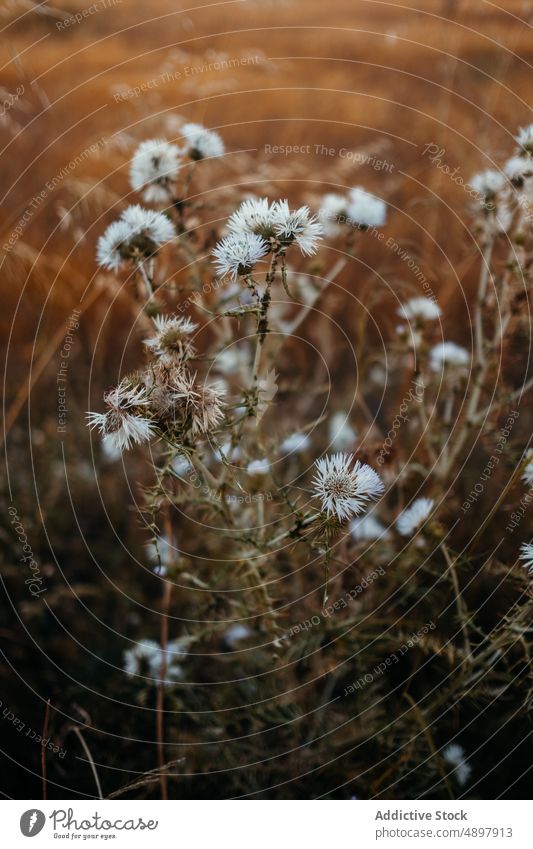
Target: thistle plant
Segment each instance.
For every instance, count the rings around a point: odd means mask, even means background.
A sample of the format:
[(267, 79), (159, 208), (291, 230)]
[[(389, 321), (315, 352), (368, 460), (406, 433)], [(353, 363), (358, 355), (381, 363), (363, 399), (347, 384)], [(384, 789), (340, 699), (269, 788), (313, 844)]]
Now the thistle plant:
[[(195, 124), (182, 128), (182, 145), (155, 138), (141, 144), (134, 155), (130, 175), (132, 188), (158, 209), (129, 206), (98, 241), (97, 261), (117, 274), (128, 267), (139, 284), (135, 295), (145, 310), (143, 348), (138, 367), (104, 395), (105, 411), (89, 413), (89, 424), (116, 453), (138, 448), (150, 457), (150, 480), (144, 487), (141, 517), (151, 543), (150, 566), (162, 580), (160, 640), (146, 640), (124, 658), (126, 671), (133, 676), (141, 665), (156, 679), (159, 753), (163, 792), (166, 796), (163, 709), (173, 682), (186, 675), (187, 655), (176, 664), (171, 648), (199, 643), (237, 628), (228, 644), (257, 632), (275, 660), (286, 652), (286, 575), (306, 570), (317, 612), (327, 606), (332, 570), (345, 567), (347, 551), (362, 550), (370, 568), (388, 561), (397, 563), (398, 576), (404, 568), (432, 569), (430, 551), (452, 592), (461, 661), (471, 673), (488, 648), (465, 603), (460, 555), (448, 540), (450, 519), (442, 493), (449, 492), (459, 463), (471, 447), (480, 426), (532, 386), (491, 388), (499, 355), (511, 330), (514, 303), (523, 284), (532, 226), (528, 212), (533, 186), (531, 128), (519, 131), (516, 150), (501, 170), (484, 171), (472, 177), (472, 221), (482, 243), (482, 257), (472, 325), (472, 345), (447, 335), (445, 309), (433, 298), (418, 293), (396, 306), (389, 350), (398, 354), (398, 384), (415, 379), (419, 391), (406, 400), (400, 457), (377, 471), (379, 450), (367, 451), (364, 436), (381, 430), (367, 387), (350, 393), (356, 400), (354, 413), (316, 409), (320, 389), (306, 385), (302, 405), (287, 415), (287, 399), (301, 381), (296, 360), (287, 372), (288, 347), (294, 354), (298, 332), (328, 287), (338, 279), (361, 240), (386, 225), (387, 204), (360, 186), (321, 198), (314, 213), (309, 205), (292, 206), (286, 198), (238, 197), (203, 243), (190, 220), (201, 211), (188, 197), (194, 176), (224, 154), (220, 136)], [(342, 246), (341, 257), (302, 298), (299, 285), (329, 241)], [(187, 604), (187, 588), (203, 592), (201, 606), (182, 633), (169, 634), (171, 613)], [(472, 773), (460, 746), (451, 744), (442, 754), (443, 769), (450, 764), (461, 787)], [(532, 572), (531, 543), (515, 553)], [(529, 486), (532, 479), (530, 454), (519, 473)], [(284, 430), (277, 418), (282, 408), (289, 420)], [(378, 351), (368, 358), (378, 365)]]

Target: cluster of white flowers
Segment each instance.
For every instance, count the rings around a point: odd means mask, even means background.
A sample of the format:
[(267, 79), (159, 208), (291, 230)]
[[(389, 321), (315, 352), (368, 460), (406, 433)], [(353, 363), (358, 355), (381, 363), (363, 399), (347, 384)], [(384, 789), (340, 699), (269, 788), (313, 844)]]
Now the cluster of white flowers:
[[(160, 644), (152, 640), (148, 639), (138, 643), (132, 648), (127, 650), (124, 655), (124, 670), (129, 677), (143, 676), (152, 678), (154, 683), (162, 681), (165, 686), (169, 686), (183, 678), (183, 669), (178, 661), (185, 656), (185, 651), (178, 640), (168, 642), (164, 652)], [(164, 664), (166, 668), (165, 675), (161, 680), (161, 672)]]
[(153, 210), (149, 210), (137, 205), (133, 205), (124, 210), (119, 219), (111, 224), (99, 239), (97, 247), (97, 262), (107, 269), (116, 270), (128, 261), (137, 264), (155, 255), (159, 247), (173, 240), (176, 234), (172, 221), (164, 214)]
[(434, 506), (433, 499), (423, 497), (417, 499), (407, 508), (401, 512), (396, 521), (396, 527), (399, 533), (404, 536), (411, 536), (420, 529), (427, 519), (432, 511)]
[(380, 476), (369, 466), (358, 461), (353, 462), (353, 455), (339, 453), (318, 459), (315, 463), (316, 473), (312, 483), (314, 488), (313, 495), (322, 501), (322, 512), (326, 513), (328, 517), (335, 516), (341, 522), (359, 514), (364, 510), (370, 500), (374, 500), (381, 495), (384, 490), (384, 486)]
[(382, 227), (386, 220), (386, 205), (383, 200), (373, 195), (360, 186), (350, 189), (346, 196), (336, 193), (328, 193), (323, 198), (319, 215), (328, 236), (337, 236), (342, 230), (342, 225), (348, 225), (363, 230), (372, 227)]
[(180, 129), (184, 142), (183, 147), (159, 138), (146, 140), (139, 145), (133, 156), (130, 168), (130, 185), (136, 191), (141, 192), (144, 200), (148, 202), (168, 202), (173, 200), (178, 173), (184, 162), (184, 156), (193, 161), (222, 156), (225, 151), (224, 143), (219, 134), (195, 123), (187, 123)]
[(213, 252), (217, 269), (220, 276), (230, 275), (233, 280), (238, 276), (250, 275), (258, 261), (271, 252), (280, 253), (293, 244), (297, 245), (304, 255), (309, 256), (315, 254), (324, 229), (317, 218), (311, 214), (309, 207), (304, 206), (291, 210), (287, 200), (279, 200), (271, 203), (266, 199), (247, 199), (230, 217), (228, 221), (229, 235), (218, 243)]

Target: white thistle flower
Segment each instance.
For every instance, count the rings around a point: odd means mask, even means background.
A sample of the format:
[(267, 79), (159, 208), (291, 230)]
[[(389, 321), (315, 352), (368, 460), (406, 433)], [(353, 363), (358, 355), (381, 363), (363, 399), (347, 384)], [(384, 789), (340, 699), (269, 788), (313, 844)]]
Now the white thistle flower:
[(182, 454), (172, 460), (171, 467), (173, 472), (180, 477), (184, 477), (185, 475), (193, 471), (193, 467), (188, 457)]
[(237, 623), (230, 626), (224, 635), (224, 640), (231, 648), (238, 642), (251, 636), (253, 632), (248, 626), (240, 623)]
[(504, 170), (506, 175), (514, 186), (517, 188), (522, 188), (524, 181), (533, 175), (533, 161), (530, 157), (518, 156), (513, 156), (505, 163)]
[(268, 474), (270, 470), (270, 464), (267, 458), (261, 458), (252, 461), (247, 465), (246, 470), (249, 474), (258, 475)]
[(144, 208), (140, 205), (136, 204), (129, 207), (122, 213), (121, 220), (125, 221), (130, 227), (134, 237), (145, 237), (160, 246), (172, 240), (176, 234), (174, 225), (170, 219), (164, 214), (154, 210)]
[(529, 449), (526, 454), (528, 461), (524, 468), (522, 475), (522, 479), (528, 486), (533, 487), (533, 449)]
[(337, 193), (328, 193), (323, 196), (321, 206), (318, 215), (321, 222), (324, 228), (325, 235), (332, 238), (342, 232), (342, 228), (341, 223), (346, 221), (348, 201), (346, 197)]
[(146, 545), (147, 556), (152, 563), (158, 567), (158, 575), (164, 576), (168, 573), (168, 568), (172, 566), (176, 561), (179, 552), (176, 547), (166, 535), (159, 536), (154, 540)]
[(142, 196), (145, 201), (152, 202), (162, 202), (169, 199), (171, 185), (176, 179), (179, 168), (179, 150), (176, 146), (161, 139), (151, 139), (140, 144), (132, 159), (130, 171), (130, 184), (135, 191), (142, 191)]
[(189, 337), (199, 326), (187, 317), (180, 317), (159, 315), (153, 318), (156, 335), (144, 340), (144, 344), (155, 356), (173, 359), (181, 359), (194, 355), (194, 349)]
[(523, 566), (528, 570), (529, 574), (533, 574), (533, 542), (528, 543), (523, 543), (520, 548), (521, 553), (519, 557), (523, 561)]
[(528, 153), (533, 153), (533, 124), (531, 124), (526, 127), (520, 128), (515, 138), (515, 140), (522, 151)]
[(414, 320), (419, 322), (437, 320), (441, 315), (441, 309), (435, 301), (429, 298), (423, 297), (415, 297), (409, 300), (398, 309), (397, 314), (408, 321)]
[(217, 157), (223, 155), (225, 151), (224, 143), (220, 135), (216, 132), (208, 129), (199, 124), (193, 123), (188, 123), (181, 128), (181, 133), (186, 142), (187, 152), (191, 159), (198, 160)]
[(138, 205), (133, 205), (125, 210), (118, 221), (112, 223), (98, 240), (97, 251), (97, 262), (104, 267), (112, 270), (116, 270), (127, 261), (138, 261), (144, 258), (154, 255), (158, 247), (172, 240), (175, 236), (175, 230), (171, 220), (161, 213), (153, 210), (148, 210)]
[(388, 536), (388, 532), (384, 525), (370, 513), (353, 519), (350, 525), (350, 533), (354, 540), (358, 542), (363, 541), (368, 541)]
[(460, 369), (466, 367), (470, 364), (470, 355), (467, 350), (453, 342), (449, 341), (445, 341), (433, 347), (430, 352), (430, 367), (433, 371), (438, 372), (442, 370), (445, 366), (455, 369)]
[(480, 202), (484, 205), (493, 203), (496, 196), (505, 186), (505, 176), (499, 171), (492, 169), (488, 169), (474, 175), (469, 182), (470, 187), (479, 197)]
[(183, 670), (178, 661), (178, 657), (183, 657), (186, 653), (178, 641), (170, 641), (164, 653), (156, 641), (148, 639), (138, 643), (132, 648), (127, 650), (124, 655), (124, 671), (131, 677), (143, 674), (143, 670), (158, 683), (161, 679), (161, 670), (163, 659), (166, 663), (166, 674), (163, 683), (166, 687), (183, 678)]
[(227, 224), (229, 231), (235, 233), (249, 232), (257, 235), (266, 240), (275, 237), (275, 232), (274, 227), (275, 219), (272, 208), (267, 199), (263, 198), (259, 199), (252, 198), (244, 201), (240, 206), (230, 217)]
[(296, 243), (304, 255), (309, 256), (315, 254), (318, 248), (318, 243), (323, 234), (323, 227), (317, 217), (312, 215), (308, 206), (303, 206), (295, 210), (291, 210), (287, 200), (275, 201), (272, 207), (272, 213), (275, 233), (278, 240), (282, 245), (288, 245)]
[(343, 451), (352, 447), (357, 438), (357, 434), (348, 421), (348, 413), (343, 411), (337, 411), (331, 418), (329, 425), (329, 439), (331, 447), (338, 451)]
[(269, 245), (258, 235), (245, 231), (240, 233), (231, 233), (217, 244), (213, 251), (217, 273), (222, 277), (229, 275), (234, 280), (239, 276), (250, 274), (257, 262), (269, 252)]
[(384, 487), (380, 477), (373, 469), (357, 460), (352, 466), (353, 455), (339, 453), (318, 459), (315, 463), (316, 475), (312, 482), (314, 487), (313, 496), (322, 499), (322, 511), (329, 516), (335, 515), (341, 521), (348, 519), (362, 512), (368, 501), (376, 498), (383, 492)]
[(434, 500), (429, 498), (422, 497), (415, 500), (412, 505), (402, 511), (396, 521), (396, 526), (399, 533), (404, 536), (412, 536), (424, 523), (432, 511), (434, 506)]
[(309, 435), (298, 432), (288, 435), (282, 442), (280, 447), (283, 452), (290, 453), (300, 453), (308, 449), (311, 443)]
[(362, 229), (373, 227), (379, 227), (384, 225), (386, 218), (386, 205), (384, 201), (368, 192), (361, 187), (356, 187), (350, 190), (348, 198), (349, 201), (347, 211), (348, 223), (352, 223)]
[(442, 752), (443, 757), (454, 769), (454, 773), (458, 783), (462, 786), (466, 784), (471, 774), (472, 770), (465, 757), (464, 749), (458, 744), (449, 744)]
[(97, 428), (102, 436), (104, 444), (107, 448), (113, 451), (122, 451), (131, 448), (132, 444), (140, 444), (151, 439), (154, 434), (155, 425), (151, 420), (139, 414), (148, 405), (149, 401), (144, 387), (132, 387), (124, 380), (120, 385), (105, 395), (104, 400), (109, 409), (106, 413), (88, 412), (88, 426), (92, 429)]

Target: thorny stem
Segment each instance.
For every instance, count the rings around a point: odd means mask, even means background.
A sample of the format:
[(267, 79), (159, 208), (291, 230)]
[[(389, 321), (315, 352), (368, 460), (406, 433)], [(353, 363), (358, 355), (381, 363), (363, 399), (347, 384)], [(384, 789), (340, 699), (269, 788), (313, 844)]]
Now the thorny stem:
[(153, 295), (154, 290), (153, 277), (152, 279), (146, 270), (143, 260), (136, 264), (136, 269), (139, 273), (145, 285), (147, 300), (150, 300)]
[(465, 650), (465, 658), (467, 662), (471, 662), (472, 654), (467, 625), (468, 619), (468, 612), (460, 591), (456, 568), (456, 561), (451, 556), (445, 543), (441, 542), (440, 547), (444, 555), (450, 574), (454, 590), (458, 616), (460, 622), (463, 635)]

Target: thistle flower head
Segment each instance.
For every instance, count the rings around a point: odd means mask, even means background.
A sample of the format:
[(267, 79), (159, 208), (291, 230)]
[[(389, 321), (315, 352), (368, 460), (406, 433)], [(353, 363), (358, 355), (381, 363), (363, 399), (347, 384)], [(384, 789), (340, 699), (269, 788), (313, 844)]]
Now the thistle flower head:
[(462, 786), (466, 784), (471, 774), (471, 768), (466, 759), (463, 748), (458, 744), (449, 744), (443, 751), (442, 753), (444, 760), (450, 764), (454, 768), (453, 770), (458, 783)]
[(530, 178), (533, 174), (533, 159), (528, 156), (513, 156), (505, 163), (504, 172), (515, 188), (522, 188), (526, 179)]
[(437, 320), (441, 314), (441, 309), (435, 301), (426, 297), (416, 297), (409, 300), (405, 303), (401, 305), (397, 312), (403, 318), (408, 321), (413, 321), (421, 323), (428, 321)]
[(198, 160), (217, 157), (223, 155), (225, 151), (224, 143), (220, 135), (216, 132), (208, 129), (197, 123), (188, 123), (181, 128), (181, 133), (185, 140), (188, 156), (194, 160)]
[(145, 675), (154, 679), (154, 683), (160, 682), (164, 662), (166, 667), (165, 676), (162, 682), (166, 687), (183, 678), (183, 670), (178, 661), (186, 654), (179, 641), (172, 641), (168, 643), (165, 652), (155, 640), (146, 639), (124, 652), (124, 670), (128, 676), (132, 677)]
[(224, 417), (223, 406), (223, 393), (219, 386), (202, 384), (196, 381), (196, 376), (186, 371), (180, 370), (173, 374), (166, 387), (167, 396), (166, 400), (168, 405), (167, 418), (177, 430), (195, 437), (215, 431)]
[(533, 487), (533, 449), (529, 449), (526, 454), (526, 458), (528, 461), (525, 466), (521, 477), (524, 482), (527, 486)]
[(341, 522), (362, 512), (368, 501), (375, 499), (383, 492), (384, 487), (380, 477), (373, 469), (357, 460), (353, 464), (353, 455), (338, 453), (333, 455), (329, 455), (316, 461), (316, 474), (312, 482), (314, 487), (313, 496), (322, 499), (322, 511), (329, 516), (335, 516)]
[(528, 570), (529, 574), (533, 574), (533, 541), (528, 543), (523, 543), (520, 548), (521, 553), (519, 557), (523, 562), (523, 566)]
[(348, 418), (348, 413), (344, 411), (337, 411), (331, 418), (329, 424), (329, 438), (330, 444), (336, 451), (343, 451), (353, 446), (357, 438), (357, 434), (350, 424)]
[(304, 255), (309, 256), (315, 254), (318, 248), (318, 243), (323, 234), (323, 227), (317, 217), (312, 215), (307, 205), (291, 211), (287, 200), (279, 200), (272, 205), (273, 226), (278, 241), (284, 246), (296, 243)]
[(310, 446), (311, 442), (309, 435), (298, 432), (294, 432), (286, 437), (282, 442), (280, 447), (283, 452), (290, 453), (299, 453), (305, 451)]
[(249, 232), (257, 235), (267, 241), (275, 236), (274, 225), (275, 221), (271, 206), (266, 198), (257, 199), (253, 198), (242, 202), (240, 206), (230, 217), (227, 225), (230, 232), (236, 233)]
[(247, 465), (246, 470), (249, 474), (254, 475), (259, 475), (268, 474), (270, 470), (270, 464), (267, 458), (260, 458), (252, 461)]
[(108, 409), (105, 413), (91, 412), (87, 414), (88, 426), (92, 429), (97, 428), (102, 436), (105, 445), (112, 451), (122, 451), (131, 448), (132, 444), (140, 444), (151, 439), (154, 434), (155, 425), (152, 420), (143, 415), (149, 402), (145, 387), (139, 386), (133, 386), (127, 381), (122, 381), (120, 385), (103, 396)]
[(492, 169), (488, 169), (474, 175), (471, 179), (469, 184), (471, 189), (478, 195), (481, 205), (486, 208), (494, 208), (494, 201), (499, 192), (505, 187), (505, 176), (499, 171)]
[(179, 150), (176, 146), (161, 139), (151, 139), (140, 144), (133, 156), (130, 169), (130, 184), (135, 191), (142, 191), (142, 198), (149, 202), (162, 202), (169, 199), (169, 192), (171, 185), (176, 179), (179, 168)]
[(463, 369), (470, 364), (470, 355), (467, 350), (453, 342), (449, 341), (445, 341), (433, 347), (430, 352), (430, 368), (436, 372), (440, 372), (445, 366), (453, 370), (458, 370)]
[(533, 154), (533, 123), (523, 128), (519, 128), (518, 132), (515, 138), (522, 155), (529, 154)]
[(190, 335), (199, 327), (187, 317), (164, 316), (160, 315), (155, 317), (153, 321), (156, 331), (154, 336), (144, 340), (146, 346), (155, 357), (167, 357), (173, 360), (182, 360), (194, 355), (194, 348), (190, 340)]
[(353, 539), (358, 542), (363, 541), (368, 541), (386, 537), (388, 533), (384, 525), (370, 513), (353, 519), (350, 525), (350, 532)]
[(384, 201), (368, 192), (361, 187), (355, 187), (349, 191), (348, 199), (347, 216), (350, 223), (352, 222), (361, 229), (366, 229), (370, 227), (379, 227), (384, 225), (386, 218), (386, 205)]
[(348, 202), (346, 197), (337, 193), (327, 193), (322, 199), (321, 206), (318, 215), (324, 229), (325, 235), (333, 237), (339, 234), (342, 229), (341, 224), (346, 222)]
[(163, 214), (153, 210), (148, 210), (138, 205), (132, 205), (125, 210), (118, 221), (112, 223), (98, 240), (97, 251), (97, 260), (99, 264), (108, 269), (116, 270), (127, 261), (138, 261), (154, 255), (161, 245), (172, 240), (175, 236), (174, 224)]
[(417, 499), (407, 508), (401, 512), (396, 521), (396, 526), (399, 533), (404, 536), (412, 536), (424, 524), (434, 507), (434, 500), (423, 497)]
[(228, 275), (234, 280), (239, 276), (244, 276), (250, 274), (259, 260), (263, 258), (269, 251), (269, 245), (259, 236), (254, 233), (244, 231), (239, 233), (231, 233), (217, 244), (213, 251), (217, 273), (223, 277)]

